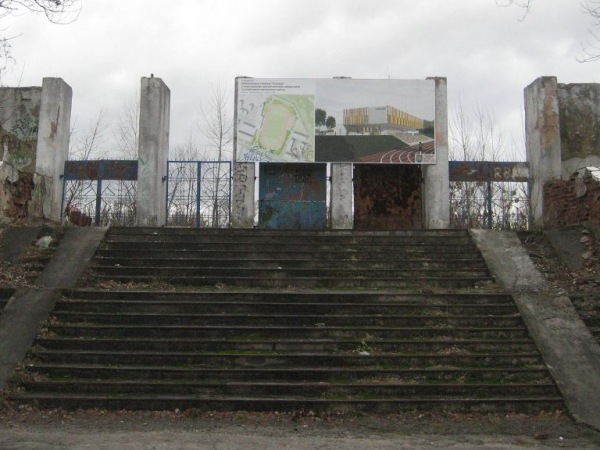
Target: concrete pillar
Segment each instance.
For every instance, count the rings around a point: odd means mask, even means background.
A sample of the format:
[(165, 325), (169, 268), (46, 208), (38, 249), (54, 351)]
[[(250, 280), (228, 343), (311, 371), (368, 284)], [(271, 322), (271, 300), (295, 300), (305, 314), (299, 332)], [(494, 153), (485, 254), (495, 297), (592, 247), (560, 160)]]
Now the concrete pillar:
[(559, 115), (559, 107), (558, 86), (556, 77), (540, 77), (524, 89), (525, 105), (526, 150), (530, 176), (530, 210), (534, 227), (539, 228), (543, 227), (543, 188), (546, 181), (561, 178), (561, 145)]
[(331, 205), (332, 229), (353, 229), (353, 163), (331, 163)]
[(423, 165), (424, 183), (423, 195), (424, 199), (424, 226), (428, 229), (449, 228), (449, 191), (448, 144), (448, 116), (447, 93), (447, 80), (443, 77), (429, 78), (435, 81), (435, 125), (436, 159), (436, 165)]
[(233, 186), (232, 199), (232, 209), (231, 224), (233, 228), (253, 228), (254, 224), (255, 206), (255, 162), (234, 162)]
[[(61, 209), (63, 190), (63, 183), (60, 176), (64, 170), (64, 163), (68, 156), (70, 132), (70, 122), (72, 98), (72, 88), (60, 78), (43, 78), (38, 129), (37, 150), (35, 171), (38, 175), (38, 181), (37, 186), (45, 186), (45, 194), (37, 194), (43, 196), (42, 203), (42, 217), (57, 221), (61, 221)], [(40, 176), (44, 180), (39, 180)]]
[(152, 77), (148, 78), (144, 77), (141, 81), (140, 115), (139, 136), (137, 196), (136, 215), (136, 222), (138, 226), (162, 226), (166, 224), (166, 177), (169, 146), (170, 104), (170, 90), (161, 79)]

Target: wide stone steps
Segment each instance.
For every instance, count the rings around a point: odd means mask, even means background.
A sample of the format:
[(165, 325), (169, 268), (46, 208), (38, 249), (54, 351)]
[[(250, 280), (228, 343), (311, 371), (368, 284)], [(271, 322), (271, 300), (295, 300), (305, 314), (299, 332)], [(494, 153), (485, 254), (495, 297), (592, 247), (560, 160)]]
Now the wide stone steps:
[(421, 284), (430, 286), (463, 288), (480, 286), (494, 282), (483, 259), (466, 231), (462, 230), (437, 230), (385, 232), (336, 232), (332, 231), (310, 232), (260, 230), (201, 230), (144, 228), (140, 229), (114, 228), (109, 232), (94, 259), (88, 279), (92, 282), (101, 283), (111, 282), (145, 284), (161, 283), (204, 287), (220, 285), (255, 288), (348, 288), (352, 287), (381, 289), (387, 286), (398, 288)]
[[(391, 292), (273, 292), (197, 291), (193, 292), (97, 291), (87, 289), (70, 291), (58, 302), (52, 317), (32, 351), (20, 386), (26, 390), (16, 399), (49, 407), (88, 408), (170, 409), (174, 408), (278, 410), (355, 411), (390, 412), (411, 409), (442, 409), (461, 411), (534, 411), (560, 408), (563, 403), (540, 355), (530, 338), (510, 295), (495, 294), (399, 294)], [(213, 310), (220, 302), (226, 312), (201, 314), (204, 308)], [(304, 313), (280, 314), (293, 304)], [(331, 314), (337, 307), (348, 309), (356, 314)], [(373, 323), (379, 320), (396, 322), (394, 327)], [(166, 324), (162, 322), (200, 322), (196, 325)], [(435, 321), (438, 326), (424, 326), (422, 321)], [(115, 302), (128, 313), (114, 311)], [(411, 314), (393, 316), (403, 309)], [(252, 313), (252, 306), (267, 314)], [(348, 322), (344, 325), (330, 325), (335, 321)], [(160, 305), (159, 312), (146, 313)], [(317, 313), (320, 304), (327, 313)], [(469, 318), (468, 311), (480, 312)], [(236, 313), (237, 306), (247, 313)], [(452, 321), (465, 321), (458, 326)], [(453, 311), (463, 311), (458, 317)]]
[(413, 410), (532, 412), (561, 410), (563, 402), (538, 350), (511, 296), (498, 292), (480, 254), (465, 231), (432, 230), (397, 232), (326, 232), (254, 230), (206, 230), (139, 228), (114, 228), (107, 235), (85, 276), (86, 288), (64, 291), (16, 380), (15, 400), (52, 408), (168, 409), (351, 412), (385, 413)]

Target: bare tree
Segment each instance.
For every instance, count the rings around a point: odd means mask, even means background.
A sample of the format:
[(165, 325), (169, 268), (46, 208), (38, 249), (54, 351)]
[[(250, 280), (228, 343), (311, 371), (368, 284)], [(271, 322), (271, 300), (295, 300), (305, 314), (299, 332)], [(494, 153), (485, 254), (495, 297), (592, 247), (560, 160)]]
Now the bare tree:
[[(208, 143), (209, 151), (217, 156), (217, 161), (222, 161), (230, 158), (232, 150), (231, 146), (233, 137), (233, 121), (228, 112), (228, 100), (226, 92), (218, 85), (212, 89), (207, 108), (201, 108), (201, 119), (200, 128)], [(217, 227), (220, 225), (223, 207), (220, 201), (219, 193), (222, 189), (222, 184), (227, 181), (223, 178), (230, 175), (222, 172), (221, 164), (217, 164), (216, 171), (213, 175), (212, 204), (212, 227)]]
[(139, 133), (140, 111), (140, 94), (137, 90), (122, 106), (116, 127), (115, 138), (115, 146), (120, 158), (127, 159), (137, 159), (139, 147)]
[(10, 64), (14, 62), (14, 58), (12, 57), (10, 39), (6, 38), (0, 37), (0, 87), (4, 86), (3, 85), (2, 80), (4, 74), (8, 68)]
[(578, 62), (591, 62), (600, 60), (600, 36), (594, 29), (600, 27), (600, 0), (584, 0), (582, 7), (583, 11), (592, 18), (592, 24), (593, 28), (588, 30), (589, 36), (587, 43), (583, 46), (583, 56), (578, 58)]
[[(481, 182), (451, 182), (450, 195), (451, 222), (454, 228), (486, 228), (491, 221), (494, 228), (511, 229), (527, 228), (528, 214), (527, 190), (523, 183), (504, 182), (498, 183)], [(459, 105), (452, 115), (450, 125), (451, 137), (450, 160), (497, 162), (509, 157), (514, 160), (519, 159), (514, 146), (507, 150), (503, 130), (497, 126), (497, 121), (490, 111), (478, 106), (468, 111), (460, 101)]]
[(69, 159), (74, 160), (81, 160), (100, 159), (105, 156), (104, 144), (106, 135), (107, 127), (102, 108), (94, 120), (90, 122), (85, 131), (77, 130), (75, 122), (72, 126), (70, 134), (71, 138), (70, 140), (71, 144), (69, 151)]
[[(44, 14), (50, 22), (60, 24), (71, 23), (77, 19), (81, 10), (80, 0), (0, 0), (0, 19), (11, 14), (17, 14), (26, 11), (37, 13)], [(9, 64), (14, 61), (11, 50), (10, 41), (15, 38), (0, 35), (0, 86), (1, 84), (2, 76)]]
[(195, 162), (201, 158), (199, 148), (191, 134), (187, 142), (176, 146), (170, 150), (169, 159), (168, 185), (167, 224), (171, 226), (181, 226), (194, 227), (197, 219), (197, 202), (198, 188), (196, 166)]
[[(71, 138), (70, 140), (71, 144), (69, 151), (69, 160), (83, 160), (98, 159), (103, 156), (103, 151), (102, 147), (105, 136), (106, 128), (103, 111), (100, 110), (95, 120), (90, 122), (86, 130), (82, 131), (77, 131), (75, 122), (72, 126), (70, 132)], [(69, 212), (74, 208), (92, 218), (94, 209), (93, 200), (86, 199), (85, 192), (90, 190), (91, 180), (70, 180), (65, 183), (63, 206), (63, 211)]]
[[(600, 60), (600, 34), (594, 30), (600, 27), (600, 0), (581, 0), (579, 4), (583, 13), (592, 18), (592, 27), (588, 29), (589, 36), (587, 42), (582, 45), (583, 55), (576, 59), (580, 62), (592, 62)], [(516, 6), (523, 9), (523, 14), (519, 20), (524, 20), (531, 11), (534, 0), (496, 0), (496, 4), (503, 7)]]
[(69, 23), (76, 20), (81, 10), (81, 5), (80, 0), (0, 0), (0, 18), (10, 14), (26, 10), (36, 13), (44, 14), (49, 21), (53, 23)]

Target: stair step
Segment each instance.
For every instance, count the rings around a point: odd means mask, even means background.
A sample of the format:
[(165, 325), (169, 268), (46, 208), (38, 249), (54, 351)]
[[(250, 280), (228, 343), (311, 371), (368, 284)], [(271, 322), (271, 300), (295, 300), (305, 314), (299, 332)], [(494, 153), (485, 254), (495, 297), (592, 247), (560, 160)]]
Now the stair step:
[(124, 350), (137, 351), (172, 351), (176, 352), (197, 351), (263, 351), (286, 352), (323, 352), (327, 351), (338, 352), (345, 352), (370, 350), (374, 353), (391, 352), (405, 353), (416, 352), (486, 352), (500, 349), (506, 352), (536, 352), (535, 344), (530, 339), (465, 340), (379, 340), (375, 341), (355, 340), (347, 340), (343, 341), (330, 339), (313, 340), (309, 339), (294, 339), (249, 340), (245, 341), (235, 340), (160, 339), (85, 339), (80, 337), (72, 338), (59, 337), (38, 339), (35, 343), (44, 348), (51, 348), (55, 350), (94, 350), (105, 351), (109, 350), (120, 351)]
[(107, 337), (126, 337), (131, 338), (138, 337), (171, 339), (180, 337), (220, 339), (233, 338), (243, 340), (261, 338), (305, 338), (320, 339), (325, 338), (348, 339), (365, 337), (394, 339), (403, 338), (464, 339), (507, 338), (511, 339), (529, 337), (527, 329), (524, 325), (516, 327), (449, 327), (445, 326), (435, 327), (358, 327), (354, 326), (344, 327), (317, 326), (309, 327), (274, 326), (229, 326), (208, 325), (204, 326), (110, 325), (70, 325), (47, 325), (47, 332), (51, 335), (106, 338)]
[(188, 279), (219, 278), (233, 279), (238, 278), (244, 279), (267, 278), (334, 279), (363, 279), (372, 278), (383, 279), (446, 278), (450, 277), (461, 278), (484, 278), (489, 277), (488, 269), (464, 269), (459, 267), (438, 269), (373, 269), (325, 268), (303, 269), (285, 269), (280, 267), (268, 268), (245, 268), (232, 266), (226, 267), (171, 267), (163, 266), (143, 267), (97, 266), (93, 269), (98, 273), (107, 276), (140, 276), (166, 278), (184, 278)]
[(193, 302), (237, 302), (248, 303), (255, 302), (288, 303), (288, 302), (313, 304), (318, 303), (350, 303), (361, 302), (376, 305), (383, 303), (390, 303), (402, 305), (434, 305), (438, 306), (464, 304), (471, 305), (506, 304), (517, 308), (511, 295), (500, 293), (410, 293), (401, 293), (393, 291), (326, 291), (312, 290), (295, 291), (287, 290), (268, 291), (254, 290), (250, 291), (228, 290), (205, 290), (195, 291), (191, 290), (169, 291), (132, 290), (72, 289), (63, 291), (66, 301), (88, 300), (101, 301), (123, 300), (128, 301), (155, 301), (174, 302), (178, 301)]
[(362, 259), (338, 258), (334, 260), (320, 259), (285, 259), (281, 258), (273, 259), (261, 258), (254, 259), (242, 257), (236, 258), (208, 258), (204, 257), (192, 258), (184, 254), (178, 258), (122, 257), (96, 257), (95, 262), (95, 270), (124, 268), (131, 269), (148, 269), (154, 267), (163, 267), (171, 269), (182, 268), (187, 270), (224, 269), (238, 268), (248, 270), (293, 270), (310, 272), (310, 269), (317, 269), (332, 270), (336, 267), (340, 269), (365, 269), (366, 263), (371, 271), (376, 269), (389, 271), (398, 270), (441, 270), (460, 267), (460, 270), (487, 270), (485, 263), (481, 258), (465, 259), (429, 259), (423, 258), (406, 260), (390, 259)]
[[(52, 408), (171, 409), (354, 412), (394, 412), (410, 410), (533, 412), (563, 409), (563, 401), (511, 295), (499, 292), (467, 230), (425, 230), (373, 232), (261, 230), (200, 230), (145, 228), (111, 228), (84, 277), (90, 288), (66, 290), (30, 352), (12, 399)], [(157, 287), (153, 289), (133, 289), (137, 285)]]
[(334, 315), (367, 314), (416, 316), (421, 315), (458, 315), (507, 316), (518, 315), (518, 310), (514, 304), (501, 303), (497, 304), (447, 304), (443, 305), (406, 303), (350, 303), (292, 302), (294, 303), (252, 301), (248, 302), (236, 301), (232, 302), (218, 301), (188, 301), (184, 299), (179, 301), (107, 300), (74, 300), (60, 301), (54, 314), (61, 315), (80, 312), (87, 313), (134, 314), (132, 313), (160, 314), (164, 315), (182, 313), (187, 315), (200, 314), (256, 314), (275, 313), (284, 311), (288, 314), (302, 315), (311, 314)]
[(338, 315), (317, 314), (309, 315), (287, 314), (222, 314), (140, 313), (101, 313), (65, 312), (55, 311), (52, 316), (63, 324), (74, 323), (107, 324), (170, 325), (200, 325), (209, 323), (213, 325), (231, 325), (235, 326), (251, 324), (255, 326), (259, 325), (272, 326), (297, 326), (318, 327), (353, 326), (396, 327), (407, 326), (411, 327), (440, 326), (448, 326), (467, 327), (472, 326), (489, 327), (493, 326), (504, 327), (514, 327), (522, 325), (522, 320), (520, 316), (513, 313), (507, 316), (493, 315), (454, 315), (440, 312), (428, 315), (354, 314)]
[(454, 236), (469, 236), (468, 230), (462, 229), (429, 229), (407, 230), (332, 230), (300, 230), (258, 229), (229, 228), (225, 229), (207, 228), (155, 227), (111, 227), (110, 236), (147, 235), (155, 236), (158, 235), (166, 236), (164, 235), (219, 236), (236, 236), (240, 237), (247, 236), (251, 237), (264, 236), (303, 236), (312, 237), (316, 236), (333, 237), (343, 236), (352, 237), (378, 237), (401, 236), (430, 236), (442, 238), (446, 238)]
[(36, 363), (29, 364), (29, 371), (53, 378), (83, 379), (148, 380), (205, 380), (240, 381), (244, 380), (273, 381), (288, 380), (349, 382), (356, 380), (367, 380), (373, 382), (384, 379), (410, 380), (414, 382), (465, 382), (491, 382), (495, 383), (520, 382), (538, 383), (551, 381), (548, 371), (545, 367), (471, 367), (467, 368), (445, 367), (405, 368), (357, 367), (316, 367), (312, 366), (279, 368), (267, 367), (262, 368), (246, 367), (213, 368), (133, 365), (77, 364)]
[(38, 350), (33, 352), (33, 357), (37, 360), (44, 362), (91, 364), (118, 364), (161, 365), (166, 364), (178, 366), (247, 366), (254, 367), (291, 365), (296, 366), (334, 367), (355, 366), (371, 367), (382, 366), (402, 368), (435, 366), (472, 367), (515, 367), (544, 365), (538, 352), (525, 353), (451, 354), (437, 353), (421, 354), (400, 354), (388, 353), (379, 355), (367, 354), (295, 353), (264, 352), (260, 353), (230, 353), (174, 352), (82, 351)]
[(33, 401), (42, 407), (72, 409), (93, 408), (143, 410), (160, 410), (191, 409), (209, 411), (251, 410), (256, 411), (311, 411), (319, 413), (354, 413), (358, 412), (373, 413), (395, 413), (403, 411), (424, 410), (442, 410), (448, 412), (525, 412), (533, 413), (560, 409), (563, 404), (560, 396), (536, 397), (505, 397), (480, 399), (476, 398), (464, 399), (437, 397), (433, 398), (393, 399), (350, 399), (346, 400), (334, 399), (307, 399), (300, 396), (296, 398), (250, 398), (246, 397), (230, 398), (187, 396), (98, 396), (91, 396), (49, 394), (39, 395), (21, 395), (16, 399), (20, 401)]
[(145, 234), (118, 235), (111, 231), (104, 243), (108, 245), (121, 242), (134, 243), (159, 242), (163, 243), (186, 244), (222, 245), (244, 243), (267, 245), (292, 244), (300, 245), (304, 244), (319, 245), (367, 245), (372, 244), (379, 245), (389, 243), (397, 245), (457, 245), (473, 246), (472, 238), (465, 234), (445, 235), (442, 240), (440, 236), (420, 234), (407, 235), (399, 233), (386, 235), (368, 235), (355, 233), (344, 235), (339, 233), (321, 234), (316, 233), (308, 234), (297, 234), (293, 232), (278, 233), (274, 232), (255, 232), (250, 234), (238, 233), (222, 233), (211, 235), (199, 232), (184, 234), (172, 234), (162, 233), (149, 235)]
[[(440, 250), (436, 247), (418, 247), (409, 251), (399, 248), (391, 250), (387, 247), (383, 250), (373, 251), (366, 249), (341, 251), (337, 250), (319, 251), (315, 249), (310, 249), (305, 246), (288, 251), (283, 251), (279, 248), (268, 247), (251, 252), (235, 247), (230, 249), (224, 248), (195, 250), (188, 248), (175, 249), (164, 246), (160, 247), (153, 246), (142, 248), (136, 248), (134, 254), (149, 259), (189, 259), (196, 260), (233, 258), (238, 259), (249, 258), (257, 260), (305, 260), (336, 261), (342, 259), (350, 259), (367, 263), (374, 260), (404, 260), (409, 258), (413, 260), (422, 260), (431, 259), (439, 261), (448, 260), (473, 260), (482, 258), (478, 250), (465, 248)], [(102, 248), (98, 249), (95, 256), (100, 260), (107, 258), (119, 259), (132, 257), (132, 251), (126, 244), (115, 248)]]
[(131, 380), (127, 381), (85, 380), (56, 380), (22, 384), (30, 392), (42, 392), (64, 393), (75, 392), (86, 395), (132, 395), (139, 394), (185, 396), (260, 396), (264, 397), (271, 396), (319, 398), (340, 398), (344, 397), (393, 399), (397, 398), (460, 397), (464, 396), (482, 398), (496, 397), (500, 395), (512, 397), (541, 396), (554, 397), (558, 395), (556, 385), (551, 382), (541, 382), (536, 384), (526, 383), (411, 383), (391, 380), (380, 380), (369, 382), (351, 382), (345, 383), (290, 381), (265, 382), (261, 381), (249, 382), (238, 381), (224, 383), (218, 380), (201, 382), (194, 381), (178, 382), (160, 380), (154, 381)]
[(343, 279), (338, 277), (251, 277), (229, 276), (170, 276), (158, 277), (154, 275), (105, 275), (97, 274), (92, 277), (99, 283), (106, 282), (151, 284), (156, 281), (163, 280), (175, 285), (202, 286), (216, 286), (220, 285), (256, 288), (288, 288), (292, 286), (299, 288), (358, 288), (362, 287), (373, 288), (387, 288), (391, 287), (402, 288), (418, 286), (460, 288), (471, 288), (482, 285), (491, 285), (494, 281), (493, 277), (488, 276), (442, 277), (435, 277), (407, 276), (403, 278), (368, 277), (362, 278)]

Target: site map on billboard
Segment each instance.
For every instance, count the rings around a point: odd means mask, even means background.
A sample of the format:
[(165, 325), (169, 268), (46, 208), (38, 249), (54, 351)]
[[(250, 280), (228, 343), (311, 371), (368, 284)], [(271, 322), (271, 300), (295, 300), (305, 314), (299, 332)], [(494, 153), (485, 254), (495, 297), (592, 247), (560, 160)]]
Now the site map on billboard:
[(433, 80), (363, 80), (343, 78), (327, 79), (274, 79), (241, 77), (236, 79), (235, 161), (279, 162), (333, 162), (423, 164), (435, 164), (435, 85)]

